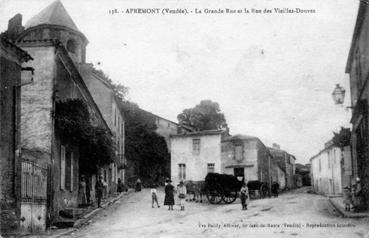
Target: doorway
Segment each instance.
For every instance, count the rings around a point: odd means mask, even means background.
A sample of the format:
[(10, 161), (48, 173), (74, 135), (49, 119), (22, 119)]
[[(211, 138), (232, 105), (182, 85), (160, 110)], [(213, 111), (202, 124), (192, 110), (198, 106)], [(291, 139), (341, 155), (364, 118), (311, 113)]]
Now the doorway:
[(245, 175), (244, 168), (234, 168), (234, 176), (235, 176), (239, 179), (237, 180), (244, 181)]

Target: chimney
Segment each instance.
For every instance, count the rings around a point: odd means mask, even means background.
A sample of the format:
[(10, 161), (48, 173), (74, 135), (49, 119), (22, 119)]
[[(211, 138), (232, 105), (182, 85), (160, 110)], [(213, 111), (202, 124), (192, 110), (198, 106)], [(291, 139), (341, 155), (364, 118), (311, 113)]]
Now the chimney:
[(24, 29), (24, 28), (22, 25), (22, 15), (18, 13), (12, 18), (8, 21), (8, 27), (7, 34), (8, 38), (14, 41)]
[(276, 143), (273, 143), (272, 147), (275, 149), (281, 150), (280, 149), (280, 145)]

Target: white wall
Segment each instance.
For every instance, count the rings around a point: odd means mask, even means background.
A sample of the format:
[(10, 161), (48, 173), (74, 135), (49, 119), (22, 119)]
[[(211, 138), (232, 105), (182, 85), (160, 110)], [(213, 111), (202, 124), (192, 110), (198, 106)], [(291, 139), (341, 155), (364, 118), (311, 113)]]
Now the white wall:
[[(174, 184), (179, 184), (179, 164), (186, 164), (186, 176), (185, 180), (202, 181), (204, 180), (207, 173), (207, 167), (208, 163), (215, 163), (215, 172), (220, 173), (221, 171), (221, 139), (220, 135), (213, 135), (191, 136), (191, 135), (171, 137), (171, 178)], [(200, 154), (193, 153), (192, 146), (192, 139), (200, 139)]]
[[(341, 152), (340, 148), (336, 147), (329, 147), (323, 151), (310, 161), (312, 165), (311, 169), (313, 177), (313, 181), (314, 190), (319, 193), (330, 194), (338, 194), (342, 193), (342, 187), (341, 164)], [(319, 160), (321, 164), (321, 169), (319, 169)]]

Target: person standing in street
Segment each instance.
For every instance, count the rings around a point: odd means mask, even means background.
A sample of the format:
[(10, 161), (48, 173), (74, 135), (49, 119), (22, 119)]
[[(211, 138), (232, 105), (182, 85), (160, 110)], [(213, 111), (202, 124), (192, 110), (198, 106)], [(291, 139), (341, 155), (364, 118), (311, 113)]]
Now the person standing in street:
[(246, 181), (242, 186), (240, 190), (240, 195), (242, 207), (242, 210), (247, 210), (247, 201), (249, 197), (249, 193)]
[(362, 208), (361, 202), (362, 204), (361, 197), (362, 189), (361, 187), (360, 178), (356, 178), (356, 183), (353, 187), (353, 192), (352, 196), (354, 209), (355, 212), (358, 212), (363, 209)]
[(154, 203), (156, 203), (158, 208), (160, 208), (159, 203), (158, 205), (157, 191), (156, 186), (157, 188), (156, 184), (154, 184), (151, 189), (152, 203), (152, 208), (154, 208)]
[(103, 180), (101, 175), (100, 175), (97, 182), (96, 181), (95, 187), (97, 202), (98, 207), (100, 208), (101, 206), (101, 201), (103, 194), (105, 185), (104, 187), (104, 185)]
[(352, 199), (351, 190), (350, 188), (346, 186), (344, 189), (343, 198), (343, 202), (345, 206), (345, 210), (348, 211), (352, 210), (351, 209)]
[(141, 185), (142, 187), (140, 178), (138, 178), (136, 182), (135, 191), (136, 192), (140, 192), (141, 190)]
[(180, 202), (181, 210), (184, 210), (185, 208), (185, 200), (187, 192), (186, 187), (183, 182), (184, 181), (181, 181), (177, 188), (178, 196)]
[(164, 205), (168, 205), (168, 210), (173, 210), (174, 200), (174, 187), (171, 183), (173, 182), (170, 180), (169, 181), (168, 179), (167, 184), (165, 187), (165, 194)]
[(86, 186), (85, 177), (86, 176), (82, 175), (80, 180), (78, 194), (78, 205), (81, 207), (86, 206), (87, 202), (86, 191)]

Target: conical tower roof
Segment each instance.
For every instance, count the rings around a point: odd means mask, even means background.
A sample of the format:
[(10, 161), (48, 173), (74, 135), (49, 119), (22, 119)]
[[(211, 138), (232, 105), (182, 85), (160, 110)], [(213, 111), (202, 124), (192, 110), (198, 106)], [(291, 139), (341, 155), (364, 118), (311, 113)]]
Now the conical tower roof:
[(25, 29), (30, 28), (39, 25), (45, 24), (63, 26), (79, 32), (79, 30), (66, 10), (60, 0), (55, 1), (40, 12), (29, 20), (25, 25)]

